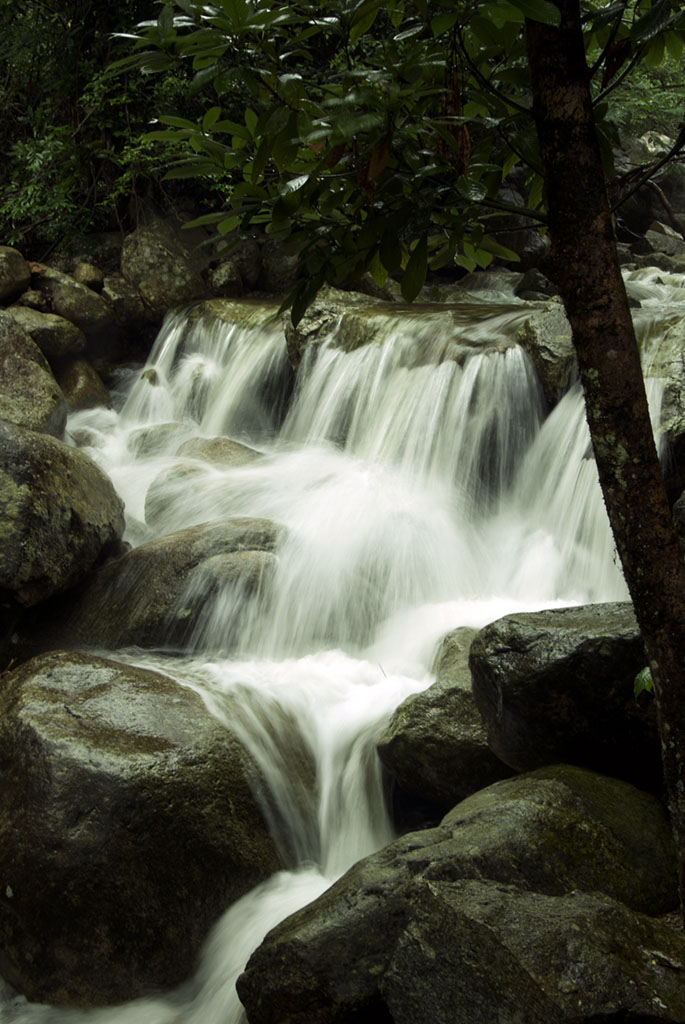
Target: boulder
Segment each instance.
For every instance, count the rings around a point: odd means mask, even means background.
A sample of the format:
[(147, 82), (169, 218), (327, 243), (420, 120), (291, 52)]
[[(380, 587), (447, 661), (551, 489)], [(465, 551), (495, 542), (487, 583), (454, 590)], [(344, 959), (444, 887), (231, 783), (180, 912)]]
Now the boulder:
[(119, 230), (108, 232), (92, 232), (85, 235), (76, 236), (61, 246), (52, 259), (54, 266), (66, 273), (73, 273), (78, 265), (84, 263), (100, 269), (105, 273), (112, 273), (117, 271), (120, 263), (122, 243), (122, 235)]
[(244, 444), (225, 437), (201, 438), (197, 437), (184, 442), (176, 452), (177, 456), (195, 459), (215, 465), (225, 467), (237, 467), (248, 465), (260, 456), (260, 452)]
[(121, 274), (113, 274), (105, 277), (103, 287), (103, 295), (112, 307), (116, 322), (120, 327), (129, 329), (143, 326), (151, 319), (156, 323), (162, 319), (156, 316), (151, 318), (136, 287), (128, 282)]
[(30, 286), (31, 279), (31, 271), (26, 261), (19, 251), (9, 246), (0, 246), (0, 303), (4, 304), (15, 299)]
[(218, 297), (235, 298), (242, 296), (244, 290), (242, 280), (237, 262), (231, 258), (223, 261), (209, 273), (209, 284), (213, 295)]
[[(143, 458), (170, 453), (196, 429), (193, 424), (186, 422), (171, 421), (138, 428), (130, 432), (127, 439), (127, 449), (135, 456)], [(156, 381), (153, 377), (149, 382), (156, 387)]]
[(81, 261), (76, 264), (72, 273), (74, 280), (96, 292), (101, 293), (104, 286), (104, 275), (102, 270), (98, 267), (87, 261)]
[(41, 266), (39, 272), (34, 275), (35, 286), (44, 294), (50, 303), (52, 311), (75, 324), (88, 338), (100, 336), (114, 326), (114, 313), (109, 303), (94, 291), (58, 270)]
[(205, 471), (198, 461), (189, 460), (172, 464), (158, 473), (149, 486), (145, 497), (144, 512), (146, 525), (156, 534), (169, 533), (206, 517), (207, 513), (203, 502), (198, 502), (196, 487), (200, 485), (205, 478)]
[[(665, 813), (656, 799), (621, 782), (562, 766), (493, 785), (460, 805), (436, 828), (406, 836), (356, 865), (319, 899), (276, 926), (251, 958), (237, 986), (251, 1024), (342, 1024), (377, 1021), (387, 1024), (534, 1024), (595, 1022), (599, 1019), (685, 1021), (685, 937), (634, 908), (654, 911), (677, 900), (674, 852)], [(651, 882), (644, 879), (642, 857), (656, 858)], [(636, 845), (634, 832), (647, 829)]]
[(90, 362), (82, 358), (72, 358), (59, 365), (56, 369), (55, 375), (64, 395), (70, 412), (79, 411), (100, 406), (111, 407), (111, 398), (108, 390), (101, 378)]
[(651, 227), (646, 231), (644, 236), (652, 251), (681, 259), (685, 256), (685, 241), (681, 235), (674, 231), (670, 230), (667, 231), (663, 230), (664, 225), (659, 225), (658, 231)]
[(29, 334), (35, 343), (47, 358), (57, 360), (76, 355), (83, 351), (86, 345), (86, 338), (83, 332), (70, 321), (55, 314), (41, 312), (25, 306), (12, 306), (7, 311), (24, 331)]
[(650, 362), (649, 372), (650, 376), (662, 380), (664, 387), (658, 427), (660, 432), (666, 436), (669, 444), (669, 457), (665, 466), (665, 477), (670, 489), (681, 490), (685, 479), (685, 353), (683, 349), (685, 342), (685, 322), (676, 319), (676, 322), (664, 327), (659, 345)]
[(122, 251), (121, 264), (122, 273), (127, 282), (136, 288), (146, 307), (155, 313), (162, 314), (170, 309), (207, 296), (208, 290), (202, 275), (203, 263), (198, 255), (190, 251), (178, 228), (167, 219), (152, 217), (148, 223), (138, 228), (125, 239)]
[(7, 423), (0, 424), (0, 602), (15, 601), (27, 608), (73, 586), (102, 558), (115, 547), (124, 530), (123, 506), (107, 476), (86, 454), (51, 437)]
[(573, 346), (571, 329), (560, 302), (550, 301), (542, 308), (534, 312), (517, 331), (516, 339), (530, 357), (538, 374), (548, 405), (553, 408), (577, 376), (577, 368), (575, 350)]
[(331, 287), (323, 287), (295, 328), (287, 314), (283, 320), (288, 355), (291, 365), (297, 369), (307, 348), (315, 346), (330, 339), (331, 334), (336, 333), (336, 344), (348, 352), (372, 341), (387, 328), (383, 316), (372, 316), (386, 305), (374, 301), (362, 293), (340, 291)]
[(487, 626), (473, 639), (470, 656), (474, 696), (482, 717), (491, 749), (507, 764), (519, 772), (558, 762), (570, 762), (610, 774), (659, 792), (663, 784), (660, 749), (653, 698), (647, 693), (638, 702), (634, 695), (634, 678), (648, 663), (631, 604), (594, 605), (510, 615)]
[(274, 551), (281, 529), (269, 520), (236, 518), (218, 520), (185, 529), (139, 546), (100, 568), (80, 594), (75, 604), (54, 621), (46, 634), (62, 645), (111, 649), (136, 645), (141, 647), (182, 649), (192, 644), (197, 629), (202, 633), (212, 621), (212, 601), (233, 595), (235, 599), (232, 617), (224, 614), (222, 643), (235, 639), (239, 618), (248, 611), (248, 599), (256, 594), (274, 567)]
[(4, 678), (0, 698), (0, 960), (5, 978), (31, 1000), (82, 1006), (117, 1002), (180, 983), (193, 969), (202, 941), (224, 909), (281, 865), (250, 789), (256, 770), (237, 740), (209, 713), (199, 695), (158, 672), (62, 650), (32, 660)]
[(67, 406), (63, 395), (44, 356), (31, 338), (9, 313), (0, 311), (0, 420), (59, 437), (63, 436), (67, 413)]
[(442, 642), (436, 660), (436, 680), (427, 690), (407, 698), (398, 708), (377, 740), (377, 749), (381, 760), (400, 790), (400, 804), (418, 802), (428, 806), (428, 810), (441, 816), (466, 796), (512, 774), (512, 770), (491, 752), (471, 690), (471, 677), (468, 662), (469, 647), (476, 631), (461, 627), (447, 635)]

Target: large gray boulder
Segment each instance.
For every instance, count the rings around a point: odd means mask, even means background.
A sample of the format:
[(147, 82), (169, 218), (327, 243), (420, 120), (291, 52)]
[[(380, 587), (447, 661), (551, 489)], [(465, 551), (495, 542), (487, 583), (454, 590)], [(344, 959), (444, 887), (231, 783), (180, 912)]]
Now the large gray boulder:
[(44, 313), (26, 306), (16, 306), (9, 307), (8, 312), (29, 335), (48, 359), (58, 360), (81, 353), (86, 347), (86, 338), (83, 332), (73, 323), (63, 317), (50, 313)]
[(9, 313), (0, 311), (0, 420), (59, 437), (63, 436), (67, 413), (67, 406), (63, 395), (44, 356), (31, 338)]
[(639, 702), (634, 695), (634, 678), (648, 663), (631, 604), (594, 605), (509, 615), (483, 628), (471, 644), (470, 657), (474, 694), (492, 750), (517, 772), (559, 762), (579, 764), (658, 791), (663, 785), (660, 749), (653, 698), (646, 694)]
[(281, 866), (251, 791), (256, 769), (238, 742), (207, 710), (200, 696), (160, 673), (70, 652), (52, 652), (28, 662), (3, 679), (0, 701), (0, 958), (5, 978), (31, 1000), (73, 1005), (95, 1005), (131, 999), (155, 988), (175, 986), (192, 971), (201, 944), (222, 910)]
[(453, 631), (442, 640), (436, 659), (436, 680), (427, 690), (409, 697), (399, 706), (377, 740), (377, 749), (381, 760), (406, 801), (417, 801), (441, 815), (470, 794), (512, 774), (512, 770), (491, 752), (471, 688), (471, 676), (468, 661), (470, 644), (476, 633), (474, 629), (461, 628)]
[(254, 449), (237, 441), (224, 437), (201, 438), (195, 437), (183, 442), (176, 452), (176, 456), (196, 459), (213, 465), (231, 468), (247, 465), (259, 458), (261, 453)]
[(39, 274), (35, 275), (36, 286), (49, 301), (52, 312), (72, 322), (89, 338), (101, 336), (114, 326), (114, 313), (109, 303), (98, 294), (69, 275), (42, 265)]
[(222, 633), (213, 640), (223, 646), (235, 642), (243, 615), (247, 613), (249, 603), (267, 584), (275, 565), (274, 549), (280, 536), (280, 528), (269, 520), (236, 518), (217, 520), (192, 527), (141, 545), (101, 567), (84, 588), (75, 602), (47, 631), (47, 636), (70, 647), (108, 649), (135, 645), (146, 648), (186, 649), (211, 640), (207, 633), (213, 626), (213, 608), (222, 598), (233, 599), (233, 614), (220, 616)]
[(201, 257), (194, 253), (176, 225), (166, 219), (152, 217), (147, 224), (140, 226), (125, 239), (122, 251), (121, 270), (126, 281), (136, 289), (148, 310), (162, 315), (169, 309), (206, 297), (208, 289), (202, 275), (203, 265)]
[[(654, 913), (677, 902), (674, 852), (665, 813), (656, 799), (618, 781), (562, 766), (498, 783), (462, 803), (437, 828), (405, 836), (355, 866), (323, 896), (276, 927), (251, 958), (237, 985), (251, 1024), (356, 1024), (360, 1021), (381, 1021), (385, 1024), (534, 1024), (595, 1022), (599, 1019), (685, 1021), (685, 938), (636, 908)], [(652, 862), (646, 878), (643, 857)]]
[(5, 303), (13, 300), (29, 287), (31, 280), (31, 272), (28, 264), (19, 251), (9, 246), (0, 246), (0, 303)]
[(64, 360), (55, 370), (56, 378), (62, 390), (70, 412), (79, 411), (100, 406), (111, 407), (111, 397), (107, 388), (99, 375), (90, 362), (84, 358), (77, 357)]
[(109, 479), (87, 455), (51, 437), (7, 423), (0, 424), (0, 602), (15, 602), (27, 608), (66, 590), (81, 580), (97, 561), (115, 548), (124, 528), (123, 506)]
[(571, 329), (560, 301), (550, 301), (532, 314), (517, 331), (516, 339), (532, 360), (541, 383), (549, 407), (554, 407), (569, 387), (577, 374), (577, 364)]

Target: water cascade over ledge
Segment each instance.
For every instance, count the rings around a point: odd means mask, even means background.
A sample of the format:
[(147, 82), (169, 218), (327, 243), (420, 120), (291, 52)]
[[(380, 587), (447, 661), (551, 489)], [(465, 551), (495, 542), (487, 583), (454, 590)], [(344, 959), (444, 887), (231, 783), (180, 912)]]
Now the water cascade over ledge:
[[(71, 438), (106, 470), (127, 507), (127, 540), (134, 546), (196, 524), (234, 515), (272, 520), (282, 528), (269, 584), (248, 594), (230, 583), (212, 589), (183, 652), (116, 651), (112, 657), (160, 670), (199, 692), (212, 712), (238, 734), (260, 767), (267, 784), (264, 812), (287, 868), (228, 909), (209, 937), (195, 976), (177, 992), (99, 1011), (59, 1010), (0, 993), (0, 1019), (17, 1024), (239, 1024), (244, 1018), (233, 985), (251, 952), (275, 923), (319, 894), (353, 863), (394, 838), (374, 739), (400, 701), (430, 685), (435, 648), (442, 635), (460, 625), (481, 626), (510, 611), (623, 599), (627, 596), (597, 480), (579, 385), (572, 386), (550, 414), (532, 362), (514, 337), (529, 308), (510, 297), (489, 302), (480, 296), (464, 307), (394, 308), (368, 314), (370, 343), (353, 344), (340, 323), (309, 348), (294, 381), (274, 307), (245, 303), (215, 304), (169, 316), (145, 367), (122, 374), (115, 407), (73, 414), (68, 427)], [(658, 360), (659, 342), (683, 281), (641, 273), (627, 280), (629, 289), (643, 304), (636, 316), (647, 368)], [(233, 461), (205, 461), (183, 442), (221, 437), (237, 442)], [(316, 774), (313, 788), (288, 772), (288, 751), (302, 749)], [(662, 385), (648, 383), (654, 419), (658, 423)]]

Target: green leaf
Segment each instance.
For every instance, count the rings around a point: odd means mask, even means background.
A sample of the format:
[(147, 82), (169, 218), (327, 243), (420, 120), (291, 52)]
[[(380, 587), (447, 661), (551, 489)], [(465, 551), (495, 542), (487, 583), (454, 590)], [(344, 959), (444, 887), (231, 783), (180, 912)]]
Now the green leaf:
[(514, 262), (519, 262), (520, 258), (516, 252), (502, 245), (489, 236), (484, 236), (479, 244), (480, 249), (499, 257), (507, 261)]
[(227, 217), (221, 220), (218, 224), (217, 230), (221, 235), (225, 235), (235, 230), (239, 226), (241, 218), (239, 216), (233, 215), (234, 216)]
[(672, 13), (671, 0), (657, 0), (644, 15), (635, 22), (630, 31), (631, 40), (635, 46), (642, 46), (664, 31), (675, 17)]
[(663, 36), (658, 36), (650, 42), (644, 58), (644, 66), (650, 69), (658, 67), (663, 63), (665, 48), (665, 41)]
[(259, 118), (255, 111), (248, 107), (245, 112), (245, 124), (251, 135), (254, 138)]
[(557, 27), (561, 25), (561, 14), (559, 8), (547, 0), (509, 0), (513, 5), (525, 15), (528, 19)]
[(634, 681), (634, 695), (636, 699), (644, 692), (653, 693), (654, 686), (651, 672), (649, 667), (646, 667), (636, 675)]
[(388, 271), (381, 259), (379, 250), (376, 250), (370, 264), (369, 268), (375, 283), (378, 287), (382, 288), (385, 284), (388, 278)]
[(674, 31), (670, 31), (665, 33), (664, 37), (666, 49), (670, 58), (676, 62), (680, 61), (685, 50), (685, 41), (681, 35)]
[(425, 282), (427, 271), (427, 239), (424, 235), (417, 244), (411, 254), (401, 280), (401, 290), (403, 298), (408, 302), (412, 302), (419, 293)]
[(364, 13), (355, 15), (350, 31), (350, 44), (356, 43), (358, 39), (370, 29), (376, 18), (379, 7), (377, 3), (374, 3), (371, 9)]
[(159, 121), (163, 124), (179, 128), (183, 128), (191, 130), (194, 132), (198, 132), (198, 125), (188, 120), (183, 118), (165, 115), (159, 116)]
[(437, 37), (451, 29), (457, 23), (458, 13), (450, 12), (438, 15), (431, 20), (431, 27), (434, 37)]
[(209, 132), (219, 119), (221, 112), (221, 108), (217, 106), (214, 106), (205, 113), (202, 120), (202, 132)]

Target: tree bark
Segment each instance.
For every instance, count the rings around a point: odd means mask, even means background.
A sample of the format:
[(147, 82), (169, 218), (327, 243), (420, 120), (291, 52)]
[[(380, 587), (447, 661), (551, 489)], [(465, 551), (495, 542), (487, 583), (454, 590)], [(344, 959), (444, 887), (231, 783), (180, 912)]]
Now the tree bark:
[(648, 654), (655, 689), (666, 787), (678, 853), (681, 905), (685, 906), (685, 566), (675, 532), (652, 434), (636, 338), (621, 274), (592, 111), (589, 74), (585, 57), (578, 0), (553, 0), (562, 15), (559, 29), (531, 21), (526, 22), (528, 54), (533, 94), (533, 105), (545, 178), (551, 244), (548, 270), (558, 286), (572, 330), (585, 397), (587, 416), (599, 477), (619, 556)]

